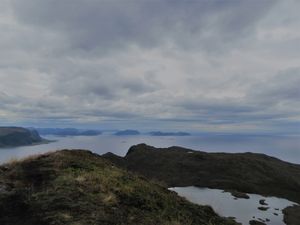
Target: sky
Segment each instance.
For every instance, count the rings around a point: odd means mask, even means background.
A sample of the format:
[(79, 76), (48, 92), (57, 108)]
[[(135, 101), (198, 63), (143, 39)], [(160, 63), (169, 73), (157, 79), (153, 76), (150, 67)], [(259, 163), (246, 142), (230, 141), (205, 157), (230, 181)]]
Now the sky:
[(0, 0), (0, 124), (45, 127), (83, 127), (107, 129), (173, 130), (207, 132), (239, 132), (300, 134), (300, 1), (292, 0), (102, 0)]

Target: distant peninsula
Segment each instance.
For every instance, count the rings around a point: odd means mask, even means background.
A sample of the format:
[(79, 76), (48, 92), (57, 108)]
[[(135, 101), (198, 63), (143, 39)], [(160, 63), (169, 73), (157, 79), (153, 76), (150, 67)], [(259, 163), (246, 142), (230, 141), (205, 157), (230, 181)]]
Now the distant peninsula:
[(140, 135), (140, 132), (136, 130), (121, 130), (123, 131), (119, 131), (115, 133), (116, 136), (120, 136), (133, 135)]
[(84, 130), (73, 128), (35, 128), (39, 133), (41, 135), (46, 135), (65, 136), (94, 136), (101, 135), (102, 133), (101, 131), (97, 130)]
[(48, 142), (48, 141), (40, 137), (39, 133), (35, 130), (33, 129), (28, 129), (20, 127), (0, 127), (0, 148), (7, 147), (13, 147), (29, 145), (40, 144)]
[(185, 132), (165, 132), (157, 131), (154, 131), (147, 133), (152, 136), (188, 136), (192, 134)]

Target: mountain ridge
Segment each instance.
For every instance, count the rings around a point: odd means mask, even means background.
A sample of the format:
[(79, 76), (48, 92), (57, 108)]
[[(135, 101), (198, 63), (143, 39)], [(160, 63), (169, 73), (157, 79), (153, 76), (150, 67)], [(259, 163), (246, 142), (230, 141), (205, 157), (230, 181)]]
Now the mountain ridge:
[(48, 141), (42, 138), (41, 138), (39, 134), (36, 130), (32, 129), (28, 129), (21, 127), (0, 127), (0, 147), (15, 147), (29, 145), (45, 143)]
[(131, 147), (124, 158), (113, 154), (103, 154), (104, 157), (119, 165), (124, 167), (129, 170), (139, 173), (149, 178), (158, 180), (166, 183), (168, 187), (181, 186), (194, 186), (234, 190), (242, 192), (281, 197), (300, 203), (300, 195), (298, 190), (300, 189), (300, 165), (287, 162), (281, 160), (264, 154), (252, 153), (208, 153), (175, 146), (167, 148), (157, 148), (144, 144), (140, 144)]

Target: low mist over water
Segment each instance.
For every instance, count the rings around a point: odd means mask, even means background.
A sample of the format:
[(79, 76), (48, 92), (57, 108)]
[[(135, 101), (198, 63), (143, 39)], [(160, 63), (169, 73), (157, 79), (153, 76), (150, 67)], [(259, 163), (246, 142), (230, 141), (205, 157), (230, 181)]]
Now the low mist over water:
[(0, 162), (4, 162), (11, 159), (27, 156), (33, 154), (41, 153), (49, 151), (64, 149), (87, 149), (99, 154), (103, 154), (107, 152), (112, 152), (119, 155), (124, 156), (132, 145), (143, 143), (157, 147), (161, 147), (180, 146), (197, 150), (211, 152), (250, 152), (263, 153), (287, 161), (300, 164), (300, 140), (298, 136), (271, 136), (237, 135), (198, 135), (170, 137), (140, 135), (128, 136), (100, 135), (98, 136), (78, 136), (74, 137), (70, 136), (66, 137), (48, 136), (44, 136), (44, 138), (57, 141), (48, 144), (11, 148), (4, 148), (0, 149)]

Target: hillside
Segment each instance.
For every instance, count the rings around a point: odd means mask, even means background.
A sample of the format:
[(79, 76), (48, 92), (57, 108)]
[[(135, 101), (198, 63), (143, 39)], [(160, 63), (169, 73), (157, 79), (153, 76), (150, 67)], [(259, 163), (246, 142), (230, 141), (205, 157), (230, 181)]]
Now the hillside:
[(0, 225), (46, 225), (50, 224), (61, 225), (88, 225), (92, 224), (111, 225), (200, 225), (227, 225), (236, 223), (219, 217), (209, 206), (199, 206), (188, 202), (176, 194), (157, 184), (149, 181), (142, 177), (137, 176), (117, 167), (113, 164), (99, 156), (88, 151), (78, 150), (64, 150), (30, 158), (0, 166)]
[(0, 127), (0, 147), (13, 147), (27, 145), (37, 144), (42, 142), (45, 141), (41, 138), (36, 130), (31, 130), (19, 127)]
[(228, 153), (210, 153), (195, 151), (178, 147), (162, 148), (155, 148), (144, 144), (140, 144), (130, 148), (127, 154), (124, 158), (115, 155), (111, 153), (105, 154), (104, 157), (109, 159), (115, 163), (128, 169), (139, 173), (149, 178), (165, 182), (167, 186), (171, 187), (180, 186), (194, 186), (215, 188), (239, 191), (240, 192), (255, 193), (263, 195), (282, 197), (300, 203), (300, 165), (292, 164), (263, 154), (247, 153), (232, 154)]

